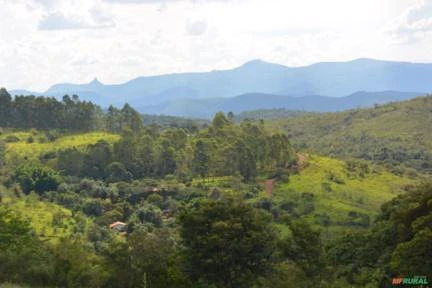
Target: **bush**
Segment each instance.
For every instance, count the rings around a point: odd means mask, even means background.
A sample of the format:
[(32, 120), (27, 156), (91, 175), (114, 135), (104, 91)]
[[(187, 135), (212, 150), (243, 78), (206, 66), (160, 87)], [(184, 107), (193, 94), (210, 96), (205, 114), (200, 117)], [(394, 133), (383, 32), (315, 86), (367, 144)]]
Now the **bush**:
[(314, 203), (312, 202), (306, 202), (305, 204), (304, 202), (303, 213), (306, 215), (312, 213), (315, 209)]
[(86, 215), (91, 216), (100, 216), (103, 214), (104, 210), (102, 203), (98, 200), (90, 200), (85, 203), (83, 207), (83, 211)]
[(25, 165), (16, 169), (11, 179), (20, 184), (21, 188), (25, 194), (29, 194), (31, 191), (35, 191), (40, 195), (47, 191), (55, 191), (62, 182), (61, 178), (57, 172), (47, 167), (35, 165)]
[(122, 163), (117, 162), (113, 162), (106, 166), (105, 169), (105, 174), (107, 182), (112, 183), (122, 181), (128, 181), (132, 180), (133, 176), (124, 166)]
[(332, 191), (331, 184), (327, 182), (322, 182), (321, 185), (322, 189), (326, 192), (330, 192)]
[(314, 216), (316, 223), (322, 226), (327, 227), (331, 225), (332, 223), (332, 221), (330, 217), (325, 213), (321, 214), (318, 213), (315, 215)]
[(295, 201), (289, 200), (283, 200), (279, 205), (279, 207), (283, 210), (287, 212), (294, 212), (292, 211), (296, 208), (297, 204)]
[(256, 202), (254, 205), (257, 208), (263, 209), (269, 211), (270, 211), (273, 206), (272, 200), (270, 199), (264, 198), (266, 199), (262, 199)]
[(3, 140), (7, 143), (11, 143), (18, 142), (21, 140), (17, 137), (12, 135), (8, 136)]
[(365, 227), (365, 228), (369, 227), (370, 223), (370, 218), (368, 215), (354, 211), (349, 211), (348, 214), (348, 219), (345, 223), (349, 226), (354, 226)]
[(154, 193), (150, 195), (147, 199), (148, 202), (155, 205), (156, 206), (161, 207), (163, 200), (163, 199), (159, 194), (155, 193)]
[(162, 220), (161, 213), (160, 209), (156, 207), (153, 205), (147, 205), (136, 211), (137, 217), (141, 223), (150, 223), (156, 226), (160, 226), (162, 224)]
[(328, 180), (338, 184), (345, 184), (345, 181), (341, 178), (334, 174), (335, 173), (330, 172), (328, 176)]
[(48, 151), (50, 152), (43, 153), (39, 156), (39, 160), (43, 163), (47, 162), (49, 160), (54, 159), (58, 156), (57, 155), (56, 151)]
[(58, 132), (51, 130), (53, 131), (49, 131), (45, 132), (45, 136), (48, 141), (50, 142), (54, 142), (58, 137)]

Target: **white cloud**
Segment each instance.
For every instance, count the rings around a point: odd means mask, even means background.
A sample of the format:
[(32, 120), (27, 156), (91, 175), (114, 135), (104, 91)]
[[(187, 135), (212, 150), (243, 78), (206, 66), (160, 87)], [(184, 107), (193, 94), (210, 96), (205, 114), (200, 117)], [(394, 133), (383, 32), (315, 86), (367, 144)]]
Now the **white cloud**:
[(425, 38), (425, 37), (432, 36), (432, 2), (423, 0), (422, 1), (418, 1), (408, 9), (398, 18), (387, 26), (383, 31), (390, 36), (393, 44), (412, 44)]
[(199, 36), (205, 33), (207, 29), (207, 23), (205, 19), (201, 19), (203, 20), (192, 21), (188, 20), (186, 24), (186, 30), (190, 35), (195, 36)]
[(106, 4), (105, 7), (101, 1), (89, 1), (79, 0), (63, 1), (41, 0), (36, 0), (42, 7), (43, 15), (39, 23), (38, 28), (41, 30), (61, 30), (84, 29), (95, 29), (110, 28), (115, 26), (112, 15), (107, 9)]
[(110, 19), (102, 16), (98, 17), (97, 18), (98, 14), (93, 15), (93, 12), (91, 17), (85, 18), (78, 15), (66, 15), (60, 12), (54, 12), (46, 15), (42, 18), (39, 24), (38, 28), (41, 30), (58, 30), (81, 29), (96, 29), (109, 28), (114, 26), (114, 22)]

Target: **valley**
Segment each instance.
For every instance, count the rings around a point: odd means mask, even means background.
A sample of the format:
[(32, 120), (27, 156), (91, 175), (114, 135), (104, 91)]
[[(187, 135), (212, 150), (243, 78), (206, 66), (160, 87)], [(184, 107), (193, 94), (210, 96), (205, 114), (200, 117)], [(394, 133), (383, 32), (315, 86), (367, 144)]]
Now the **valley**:
[[(391, 242), (383, 242), (381, 233), (398, 224), (399, 218), (386, 218), (389, 213), (414, 213), (416, 219), (427, 219), (429, 210), (415, 212), (416, 205), (398, 207), (399, 202), (428, 201), (430, 170), (430, 96), (404, 101), (332, 113), (316, 113), (280, 109), (251, 111), (238, 115), (219, 112), (209, 121), (169, 116), (141, 115), (129, 105), (103, 112), (95, 105), (66, 97), (61, 101), (21, 96), (13, 100), (4, 89), (1, 100), (8, 105), (0, 137), (1, 187), (0, 220), (4, 223), (2, 235), (7, 235), (8, 247), (21, 247), (22, 252), (1, 250), (0, 259), (7, 265), (0, 268), (0, 277), (16, 283), (54, 286), (107, 285), (108, 281), (119, 287), (124, 285), (137, 286), (145, 270), (147, 281), (166, 287), (188, 287), (195, 280), (183, 270), (187, 262), (176, 257), (198, 257), (194, 253), (206, 253), (207, 257), (220, 257), (212, 252), (219, 244), (236, 253), (237, 241), (253, 241), (263, 245), (247, 252), (251, 260), (261, 264), (264, 258), (258, 253), (271, 253), (275, 258), (268, 265), (274, 269), (273, 277), (261, 276), (255, 279), (256, 283), (288, 283), (290, 275), (305, 285), (317, 283), (331, 287), (340, 282), (362, 287), (361, 280), (352, 281), (342, 275), (358, 276), (359, 271), (343, 267), (347, 257), (354, 257), (361, 267), (361, 273), (378, 273), (380, 267), (406, 267), (398, 263), (395, 257), (405, 257), (404, 245), (418, 245), (419, 249), (427, 249), (416, 239), (422, 235), (409, 225)], [(23, 121), (17, 115), (27, 110), (24, 99), (41, 111)], [(28, 255), (34, 258), (17, 271), (14, 264)], [(122, 258), (126, 250), (129, 257), (146, 254), (133, 264)], [(79, 119), (86, 125), (80, 127), (61, 119)], [(119, 233), (111, 227), (113, 223), (124, 223)], [(216, 260), (228, 266), (235, 265), (228, 258)], [(342, 250), (353, 241), (360, 244), (348, 251)], [(323, 278), (321, 269), (329, 269), (334, 273)], [(216, 221), (209, 226), (195, 225), (201, 221)], [(201, 232), (211, 238), (200, 238), (200, 244), (194, 242)], [(248, 237), (237, 240), (237, 233), (251, 233)], [(156, 270), (150, 265), (165, 258)], [(228, 286), (224, 278), (211, 280)], [(200, 255), (196, 260), (197, 269), (203, 264)], [(392, 249), (391, 259), (381, 264), (388, 257), (387, 250)], [(58, 268), (57, 263), (68, 263), (68, 267)], [(52, 276), (59, 268), (64, 274)], [(82, 279), (83, 268), (89, 277)], [(208, 269), (224, 270), (217, 265)], [(411, 233), (413, 238), (402, 238)], [(371, 258), (362, 258), (371, 253)]]

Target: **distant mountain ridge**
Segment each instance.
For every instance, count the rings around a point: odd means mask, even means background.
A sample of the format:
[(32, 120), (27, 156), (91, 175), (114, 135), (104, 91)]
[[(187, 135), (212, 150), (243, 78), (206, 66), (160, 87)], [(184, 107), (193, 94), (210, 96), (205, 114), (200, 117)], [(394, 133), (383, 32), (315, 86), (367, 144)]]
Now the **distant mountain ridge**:
[[(293, 96), (320, 95), (339, 97), (352, 94), (358, 91), (384, 91), (415, 92), (419, 95), (432, 92), (432, 64), (384, 61), (369, 59), (358, 59), (353, 61), (341, 62), (324, 62), (302, 67), (289, 67), (257, 60), (250, 61), (239, 67), (229, 70), (218, 70), (209, 72), (191, 73), (180, 73), (136, 78), (122, 84), (108, 85), (102, 83), (96, 79), (86, 84), (72, 84), (68, 83), (56, 84), (43, 93), (37, 93), (26, 91), (30, 94), (42, 94), (48, 96), (61, 97), (66, 94), (78, 94), (81, 99), (93, 101), (105, 108), (111, 104), (119, 106), (127, 102), (135, 107), (153, 106), (181, 99), (205, 99), (228, 98), (246, 94), (289, 95)], [(11, 94), (22, 94), (22, 91), (11, 91)]]
[(252, 93), (229, 98), (193, 99), (180, 99), (168, 101), (157, 105), (137, 107), (139, 111), (150, 114), (159, 114), (188, 117), (210, 118), (219, 111), (227, 113), (231, 111), (237, 114), (247, 111), (266, 109), (274, 109), (283, 108), (289, 110), (295, 110), (311, 112), (336, 112), (354, 108), (365, 107), (371, 107), (376, 104), (382, 104), (395, 101), (407, 100), (420, 95), (419, 93), (410, 92), (384, 91), (382, 92), (357, 92), (345, 97), (332, 97), (313, 95), (299, 97), (268, 94)]

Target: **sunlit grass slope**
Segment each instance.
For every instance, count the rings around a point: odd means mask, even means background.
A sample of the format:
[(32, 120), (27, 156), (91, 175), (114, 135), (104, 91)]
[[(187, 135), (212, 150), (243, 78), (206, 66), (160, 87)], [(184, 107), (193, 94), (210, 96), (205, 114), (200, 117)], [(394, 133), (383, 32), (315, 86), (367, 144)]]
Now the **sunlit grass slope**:
[(378, 213), (381, 204), (404, 192), (403, 188), (407, 185), (414, 184), (415, 180), (395, 175), (390, 173), (379, 167), (372, 164), (366, 164), (365, 172), (354, 169), (348, 169), (346, 162), (332, 158), (309, 155), (303, 167), (298, 175), (291, 175), (288, 183), (277, 183), (273, 195), (273, 199), (277, 202), (307, 197), (307, 193), (313, 194), (312, 200), (306, 200), (314, 204), (314, 209), (311, 213), (306, 213), (306, 218), (314, 218), (317, 214), (329, 216), (333, 225), (345, 225), (350, 220), (349, 215), (350, 212), (362, 213), (372, 217)]
[[(45, 153), (54, 152), (68, 148), (75, 147), (79, 149), (84, 149), (87, 145), (96, 143), (100, 140), (104, 140), (111, 143), (118, 141), (121, 137), (118, 135), (102, 132), (94, 132), (62, 136), (51, 142), (49, 141), (40, 141), (43, 136), (29, 132), (15, 132), (13, 133), (6, 133), (0, 136), (0, 139), (5, 139), (8, 137), (14, 136), (20, 139), (16, 142), (10, 142), (6, 144), (6, 159), (10, 160), (17, 157), (21, 159), (25, 158), (30, 159), (37, 159), (41, 154)], [(27, 141), (31, 137), (34, 141)]]
[(2, 205), (5, 205), (25, 219), (28, 220), (31, 226), (39, 237), (44, 240), (55, 241), (62, 237), (67, 237), (73, 233), (74, 229), (81, 229), (83, 232), (86, 228), (89, 220), (83, 217), (79, 222), (77, 217), (73, 217), (71, 211), (53, 203), (39, 201), (37, 196), (34, 193), (27, 196), (16, 197), (13, 192), (2, 187), (0, 187), (0, 193), (2, 193), (3, 197)]

